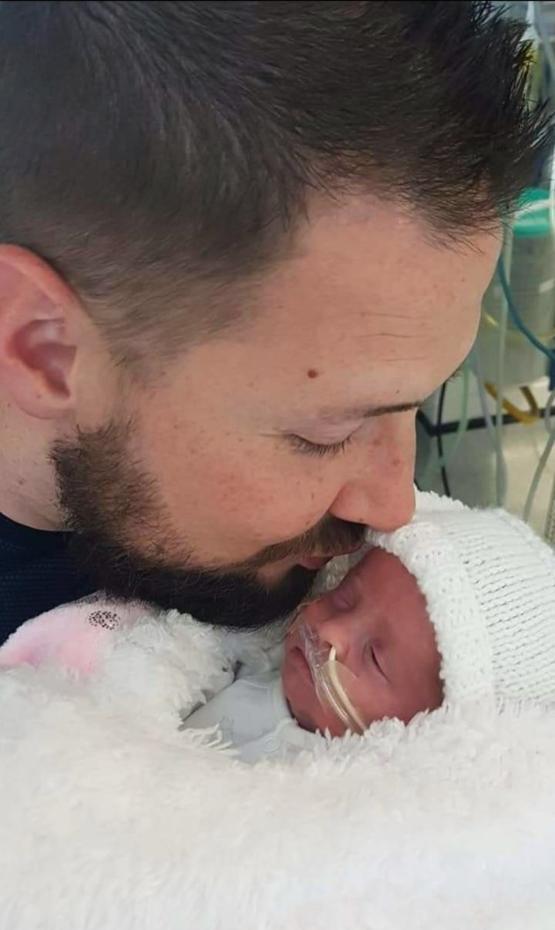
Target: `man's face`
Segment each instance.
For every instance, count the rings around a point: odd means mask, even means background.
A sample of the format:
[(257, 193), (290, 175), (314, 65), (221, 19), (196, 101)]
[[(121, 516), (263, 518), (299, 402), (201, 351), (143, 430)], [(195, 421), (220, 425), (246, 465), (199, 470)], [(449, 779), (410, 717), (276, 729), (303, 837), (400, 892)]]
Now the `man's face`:
[[(479, 234), (470, 243), (447, 247), (434, 242), (421, 223), (389, 205), (359, 201), (315, 210), (297, 236), (293, 255), (262, 276), (251, 289), (252, 321), (185, 352), (147, 387), (129, 383), (122, 392), (121, 380), (101, 368), (97, 351), (83, 347), (77, 377), (77, 425), (83, 436), (81, 452), (66, 471), (85, 473), (91, 523), (103, 517), (103, 535), (118, 543), (108, 559), (113, 565), (127, 556), (126, 573), (138, 566), (125, 594), (153, 595), (141, 582), (156, 568), (163, 570), (169, 586), (183, 568), (197, 572), (200, 589), (207, 569), (230, 581), (227, 574), (256, 581), (259, 591), (290, 592), (267, 606), (267, 617), (295, 604), (305, 593), (317, 564), (308, 560), (354, 547), (359, 536), (352, 523), (389, 531), (407, 521), (412, 513), (416, 406), (451, 374), (467, 355), (475, 336), (481, 298), (491, 276), (499, 244), (493, 235)], [(102, 581), (102, 543), (94, 555)], [(64, 502), (71, 508), (71, 473)], [(175, 584), (176, 607), (186, 607)], [(217, 612), (207, 604), (205, 618)]]

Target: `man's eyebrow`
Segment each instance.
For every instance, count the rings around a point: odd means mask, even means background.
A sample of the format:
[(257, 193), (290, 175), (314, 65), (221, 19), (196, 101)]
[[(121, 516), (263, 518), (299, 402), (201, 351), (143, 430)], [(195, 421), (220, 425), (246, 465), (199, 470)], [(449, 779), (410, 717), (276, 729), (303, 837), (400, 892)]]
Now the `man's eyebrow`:
[(424, 404), (422, 400), (401, 403), (389, 405), (369, 407), (362, 407), (339, 410), (322, 410), (317, 419), (326, 423), (336, 423), (355, 420), (374, 418), (390, 414), (395, 414), (417, 409)]

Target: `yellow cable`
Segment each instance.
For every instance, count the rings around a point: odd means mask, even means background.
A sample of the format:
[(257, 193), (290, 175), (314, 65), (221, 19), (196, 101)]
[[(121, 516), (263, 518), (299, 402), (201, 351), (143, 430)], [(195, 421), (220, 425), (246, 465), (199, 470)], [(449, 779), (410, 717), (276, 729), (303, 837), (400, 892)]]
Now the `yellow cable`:
[[(487, 312), (483, 310), (482, 315), (482, 321), (492, 328), (499, 329), (499, 324), (497, 320)], [(508, 328), (507, 333), (508, 338), (521, 342), (522, 340), (526, 341), (526, 336), (518, 330), (514, 329)], [(555, 328), (548, 333), (538, 335), (537, 338), (544, 342), (549, 343), (555, 339)]]
[[(540, 411), (536, 400), (530, 388), (525, 386), (519, 389), (528, 403), (528, 410), (524, 410), (518, 407), (506, 398), (502, 397), (502, 408), (517, 421), (524, 424), (529, 425), (537, 422), (540, 417)], [(485, 382), (485, 387), (487, 391), (493, 399), (497, 400), (498, 393), (494, 385), (489, 382)]]

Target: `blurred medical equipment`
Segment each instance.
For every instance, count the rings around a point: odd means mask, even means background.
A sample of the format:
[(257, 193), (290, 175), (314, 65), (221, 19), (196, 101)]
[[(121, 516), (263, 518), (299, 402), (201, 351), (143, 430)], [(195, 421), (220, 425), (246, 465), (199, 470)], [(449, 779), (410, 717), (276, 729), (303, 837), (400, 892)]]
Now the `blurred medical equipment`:
[[(458, 495), (450, 471), (469, 431), (479, 429), (486, 432), (494, 461), (494, 492), (486, 503), (502, 507), (506, 503), (510, 477), (507, 463), (509, 444), (515, 430), (531, 430), (536, 442), (540, 423), (545, 425), (545, 438), (522, 510), (522, 515), (528, 520), (555, 444), (555, 217), (555, 155), (545, 164), (539, 165), (534, 185), (524, 192), (512, 222), (505, 230), (504, 244), (494, 277), (483, 299), (480, 328), (474, 348), (456, 377), (445, 384), (424, 406), (419, 415), (421, 435), (427, 436), (428, 457), (416, 474), (419, 487), (428, 488), (434, 476), (439, 474), (444, 493)], [(531, 47), (529, 82), (529, 97), (546, 99), (551, 112), (555, 114), (555, 2), (502, 3), (507, 15), (525, 19)], [(544, 526), (545, 537), (555, 545), (555, 479)]]

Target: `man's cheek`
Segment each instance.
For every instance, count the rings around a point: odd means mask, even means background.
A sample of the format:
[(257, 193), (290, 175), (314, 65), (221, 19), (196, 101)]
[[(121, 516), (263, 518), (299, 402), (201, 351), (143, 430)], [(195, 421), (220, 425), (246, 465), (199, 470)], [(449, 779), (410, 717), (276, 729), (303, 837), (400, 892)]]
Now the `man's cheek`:
[(220, 512), (235, 523), (251, 530), (253, 535), (263, 542), (276, 542), (293, 538), (313, 528), (325, 513), (325, 509), (316, 508), (312, 495), (304, 493), (292, 493), (290, 488), (278, 476), (272, 485), (267, 481), (260, 482), (254, 473), (250, 477), (234, 473), (227, 469), (220, 472), (214, 482), (214, 492), (212, 499)]

